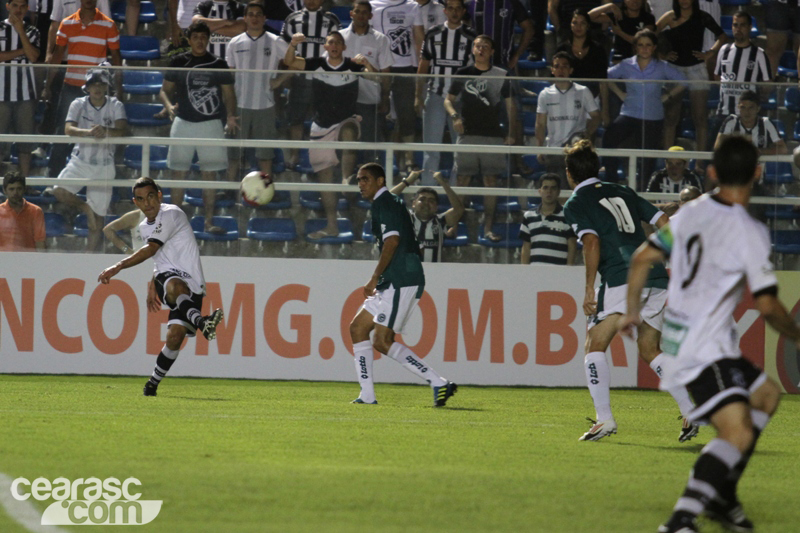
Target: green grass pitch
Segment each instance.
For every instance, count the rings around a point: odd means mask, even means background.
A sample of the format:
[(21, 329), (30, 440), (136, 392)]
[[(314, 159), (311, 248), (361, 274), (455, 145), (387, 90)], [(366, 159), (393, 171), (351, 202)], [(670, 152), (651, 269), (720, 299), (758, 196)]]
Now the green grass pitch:
[[(139, 478), (143, 499), (164, 501), (159, 517), (140, 531), (177, 532), (402, 532), (421, 531), (652, 532), (668, 517), (702, 445), (711, 439), (713, 431), (705, 427), (696, 441), (679, 445), (678, 409), (666, 393), (630, 390), (611, 391), (620, 434), (593, 443), (576, 440), (589, 427), (583, 418), (594, 413), (585, 389), (542, 389), (463, 386), (445, 409), (433, 409), (430, 389), (424, 386), (376, 385), (380, 406), (350, 405), (357, 392), (357, 384), (166, 378), (155, 399), (140, 395), (146, 377), (0, 376), (0, 471), (12, 478)], [(740, 486), (740, 496), (759, 533), (797, 531), (799, 518), (797, 489), (800, 477), (800, 397), (785, 396), (779, 414), (768, 428)], [(0, 532), (26, 532), (0, 508)], [(704, 520), (700, 527), (707, 532), (722, 531), (717, 525)], [(119, 528), (97, 526), (89, 531), (115, 531)], [(40, 512), (51, 502), (36, 502)]]

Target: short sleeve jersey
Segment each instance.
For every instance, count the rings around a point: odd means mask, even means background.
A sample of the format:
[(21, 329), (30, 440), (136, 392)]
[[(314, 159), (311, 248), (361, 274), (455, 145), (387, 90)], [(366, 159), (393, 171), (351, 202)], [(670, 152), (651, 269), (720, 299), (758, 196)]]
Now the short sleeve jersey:
[(400, 241), (391, 262), (383, 272), (376, 288), (381, 291), (390, 287), (396, 288), (408, 286), (415, 286), (424, 287), (425, 280), (420, 253), (420, 247), (415, 235), (414, 228), (409, 214), (401, 198), (390, 193), (386, 188), (382, 188), (376, 194), (371, 205), (372, 230), (378, 242), (379, 248), (382, 252), (385, 239), (391, 236), (398, 236)]
[(586, 132), (588, 113), (598, 112), (598, 106), (590, 90), (586, 87), (573, 82), (565, 92), (560, 89), (554, 84), (542, 90), (539, 95), (537, 103), (537, 114), (547, 114), (547, 132), (546, 145), (550, 147), (565, 146), (575, 134)]
[(767, 227), (751, 217), (740, 204), (729, 205), (711, 195), (703, 195), (698, 199), (683, 206), (668, 224), (650, 236), (650, 242), (670, 258), (671, 274), (662, 340), (662, 350), (668, 355), (661, 384), (662, 388), (688, 383), (697, 377), (707, 366), (723, 358), (736, 358), (740, 356), (739, 337), (733, 312), (743, 297), (745, 282), (753, 294), (777, 286), (777, 280), (770, 261), (771, 243)]
[[(107, 129), (114, 128), (118, 120), (127, 120), (124, 104), (115, 97), (106, 97), (104, 104), (98, 108), (91, 103), (89, 95), (74, 100), (70, 105), (65, 122), (71, 122), (81, 129), (90, 129), (96, 125), (100, 125)], [(116, 145), (95, 144), (76, 142), (71, 155), (86, 163), (93, 165), (113, 165)]]
[(748, 138), (759, 148), (763, 149), (781, 140), (780, 136), (774, 124), (766, 117), (758, 117), (755, 124), (752, 128), (746, 128), (737, 115), (729, 115), (722, 124), (719, 133), (725, 135), (739, 134)]
[(375, 29), (388, 37), (391, 43), (390, 47), (394, 58), (394, 67), (408, 67), (417, 66), (417, 58), (415, 54), (413, 28), (415, 21), (417, 3), (413, 0), (370, 0), (373, 15), (371, 23)]
[(356, 106), (359, 90), (359, 77), (350, 73), (363, 71), (364, 67), (355, 63), (349, 58), (344, 58), (343, 62), (335, 68), (328, 63), (327, 57), (306, 59), (305, 70), (313, 72), (312, 85), (315, 112), (313, 121), (320, 127), (327, 128), (337, 124), (356, 114)]
[(152, 223), (145, 218), (139, 226), (142, 239), (145, 243), (154, 242), (161, 246), (153, 257), (155, 274), (170, 272), (177, 273), (187, 284), (192, 292), (198, 294), (205, 294), (205, 282), (197, 244), (193, 231), (185, 214), (179, 207), (169, 204), (161, 204), (160, 210)]
[[(288, 45), (280, 38), (267, 32), (263, 33), (255, 39), (245, 32), (231, 39), (226, 48), (226, 61), (230, 68), (237, 70), (235, 87), (238, 107), (246, 109), (266, 109), (274, 106), (273, 92), (270, 88), (270, 80), (275, 77), (280, 61), (285, 54)], [(251, 72), (239, 72), (246, 69)]]
[[(243, 19), (245, 11), (245, 5), (239, 3), (234, 0), (203, 0), (195, 7), (193, 16), (199, 16), (203, 18), (226, 20), (239, 20)], [(212, 31), (207, 50), (212, 54), (221, 58), (226, 57), (227, 47), (232, 38)]]
[(437, 214), (424, 222), (417, 217), (413, 211), (409, 211), (410, 215), (413, 224), (416, 237), (419, 243), (423, 262), (440, 262), (442, 259), (442, 255), (446, 225), (446, 217), (444, 213)]
[(666, 169), (662, 169), (653, 173), (646, 189), (647, 193), (672, 193), (677, 194), (686, 187), (691, 186), (697, 187), (701, 192), (703, 189), (703, 183), (699, 176), (689, 169), (685, 169), (681, 181), (673, 181), (669, 176)]
[[(603, 182), (594, 177), (580, 183), (565, 204), (564, 211), (567, 220), (579, 240), (588, 232), (597, 235), (600, 240), (600, 261), (598, 269), (601, 276), (601, 282), (611, 288), (627, 284), (628, 265), (635, 250), (644, 242), (646, 237), (641, 222), (654, 224), (663, 213), (638, 195), (627, 186)], [(650, 273), (647, 286), (666, 289), (668, 278), (664, 265), (655, 265)]]
[[(178, 56), (170, 62), (170, 67), (198, 69), (194, 71), (166, 71), (164, 79), (176, 84), (176, 92), (177, 114), (180, 119), (192, 122), (202, 122), (210, 120), (221, 120), (223, 116), (224, 104), (222, 97), (222, 85), (234, 85), (234, 77), (226, 62), (209, 53), (198, 57), (189, 52)], [(219, 71), (211, 71), (207, 69), (214, 69)]]
[(496, 137), (504, 137), (505, 133), (501, 127), (501, 105), (505, 99), (511, 96), (510, 86), (507, 77), (508, 73), (505, 69), (494, 66), (484, 72), (473, 65), (456, 70), (456, 75), (463, 76), (474, 76), (476, 79), (454, 78), (448, 92), (459, 97), (461, 102), (461, 112), (465, 135), (474, 135)]

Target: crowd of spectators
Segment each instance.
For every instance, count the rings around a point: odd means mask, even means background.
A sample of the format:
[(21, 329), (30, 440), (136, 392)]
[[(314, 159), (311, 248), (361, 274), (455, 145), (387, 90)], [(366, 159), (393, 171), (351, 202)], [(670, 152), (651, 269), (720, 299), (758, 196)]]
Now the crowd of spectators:
[[(783, 154), (789, 151), (770, 120), (759, 115), (760, 105), (770, 92), (758, 83), (772, 80), (789, 32), (800, 45), (800, 9), (775, 1), (766, 4), (766, 52), (752, 40), (753, 17), (743, 9), (733, 16), (730, 39), (720, 25), (719, 0), (426, 0), (354, 0), (347, 25), (321, 0), (256, 0), (245, 5), (231, 0), (169, 0), (168, 66), (196, 69), (190, 74), (167, 71), (160, 95), (173, 137), (363, 141), (364, 151), (310, 150), (310, 178), (324, 183), (349, 182), (358, 163), (381, 158), (369, 145), (382, 141), (563, 147), (585, 137), (605, 148), (667, 149), (676, 145), (682, 115), (693, 122), (694, 140), (686, 147), (707, 151), (728, 134), (748, 135), (767, 153)], [(128, 130), (123, 108), (122, 77), (88, 70), (103, 64), (120, 65), (120, 30), (110, 16), (108, 0), (11, 0), (5, 5), (9, 17), (0, 24), (0, 60), (18, 67), (0, 69), (0, 133), (34, 133), (33, 114), (38, 99), (49, 103), (38, 131), (89, 136), (124, 135)], [(421, 185), (439, 185), (442, 169), (454, 184), (496, 186), (500, 179), (554, 173), (561, 189), (567, 188), (562, 156), (540, 157), (537, 164), (499, 154), (456, 152), (453, 168), (445, 168), (439, 152), (426, 152), (420, 161), (412, 151), (399, 154), (397, 165), (403, 177), (421, 169)], [(244, 150), (207, 146), (171, 146), (167, 160), (172, 179), (184, 179), (195, 159), (205, 180), (236, 180), (249, 163)], [(65, 162), (71, 147), (55, 143), (49, 159), (49, 176), (114, 178), (113, 153), (75, 145), (69, 167)], [(688, 185), (704, 190), (704, 161), (693, 164), (691, 184), (683, 176), (688, 166), (667, 159), (664, 169), (656, 169), (656, 158), (640, 158), (635, 181), (639, 190), (677, 193)], [(507, 77), (543, 75), (545, 61), (556, 81), (535, 94), (535, 133), (523, 138), (522, 117), (530, 88)], [(75, 196), (70, 185), (53, 189), (58, 200), (86, 212), (93, 237), (98, 237), (108, 206)], [(335, 193), (321, 195), (328, 224), (310, 237), (320, 239), (338, 234)], [(493, 230), (496, 196), (483, 198), (483, 235), (490, 241), (502, 240)], [(127, 0), (124, 34), (137, 35), (140, 1)], [(209, 189), (204, 192), (206, 232), (222, 232), (211, 222), (218, 193)], [(20, 143), (16, 147), (21, 175), (30, 175), (32, 145)], [(277, 153), (270, 148), (254, 152), (259, 170), (270, 173)], [(618, 158), (604, 157), (605, 180), (623, 180)], [(713, 79), (722, 82), (718, 108), (708, 113), (709, 83)], [(298, 150), (285, 150), (285, 167), (291, 171), (304, 168)], [(29, 66), (37, 62), (69, 65), (68, 69), (51, 69), (45, 76)], [(556, 38), (554, 48), (544, 45), (548, 18)], [(183, 190), (172, 188), (171, 202), (182, 205)], [(103, 167), (102, 173), (80, 167), (81, 163)], [(93, 112), (97, 123), (83, 124)], [(85, 159), (102, 152), (102, 161)], [(286, 74), (252, 72), (281, 70)]]

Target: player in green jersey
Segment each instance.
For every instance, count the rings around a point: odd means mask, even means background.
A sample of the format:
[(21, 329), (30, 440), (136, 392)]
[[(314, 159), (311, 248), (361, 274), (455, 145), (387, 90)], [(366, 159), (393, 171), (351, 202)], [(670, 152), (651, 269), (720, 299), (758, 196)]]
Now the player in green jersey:
[[(390, 193), (386, 187), (384, 168), (375, 163), (369, 163), (361, 166), (357, 174), (357, 182), (363, 198), (372, 202), (371, 209), (372, 230), (379, 244), (380, 256), (373, 275), (363, 288), (365, 303), (350, 324), (350, 333), (354, 351), (356, 371), (361, 389), (360, 396), (352, 403), (363, 404), (376, 404), (372, 372), (373, 348), (395, 360), (408, 370), (429, 383), (433, 390), (435, 408), (444, 406), (457, 389), (457, 385), (439, 376), (434, 370), (415, 355), (407, 346), (395, 341), (395, 333), (401, 333), (424, 290), (425, 280), (418, 243), (410, 216), (401, 198)], [(370, 342), (370, 333), (374, 330), (373, 338)]]
[[(589, 321), (585, 349), (585, 368), (589, 390), (595, 406), (597, 419), (580, 440), (597, 440), (617, 432), (617, 425), (612, 413), (610, 402), (610, 372), (605, 353), (617, 331), (618, 318), (626, 312), (627, 273), (631, 256), (646, 238), (642, 223), (652, 224), (659, 228), (669, 221), (667, 216), (626, 186), (603, 182), (598, 179), (599, 159), (590, 142), (582, 139), (566, 150), (567, 178), (574, 192), (563, 207), (567, 221), (583, 245), (583, 253), (586, 271), (586, 282), (583, 309)], [(637, 342), (640, 355), (660, 377), (663, 358), (659, 348), (668, 279), (664, 264), (653, 266), (642, 295), (641, 322), (638, 328)], [(697, 428), (684, 419), (694, 407), (684, 386), (669, 390), (679, 406), (685, 422), (678, 439), (683, 443), (697, 435)], [(596, 278), (600, 273), (600, 286), (595, 290)]]

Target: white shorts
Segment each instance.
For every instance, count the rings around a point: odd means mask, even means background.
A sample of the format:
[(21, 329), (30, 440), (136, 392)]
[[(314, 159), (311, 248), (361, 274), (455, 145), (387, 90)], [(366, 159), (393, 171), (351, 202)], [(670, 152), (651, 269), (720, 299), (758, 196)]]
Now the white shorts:
[(377, 291), (375, 295), (366, 300), (361, 308), (372, 314), (374, 323), (387, 327), (396, 333), (401, 333), (419, 301), (418, 294), (420, 286), (409, 286), (396, 289), (391, 287), (381, 291)]
[[(345, 125), (351, 124), (355, 126), (357, 130), (356, 140), (360, 139), (360, 116), (356, 115), (328, 128), (322, 128), (312, 121), (310, 133), (310, 141), (318, 141), (333, 142), (338, 141), (341, 130)], [(318, 172), (337, 165), (339, 162), (335, 149), (315, 149), (309, 149), (309, 161), (314, 171)]]
[[(198, 165), (201, 171), (215, 171), (226, 170), (228, 163), (226, 147), (214, 145), (194, 146), (183, 146), (171, 145), (168, 150), (167, 165), (169, 169), (179, 171), (189, 171), (196, 150), (198, 155)], [(224, 139), (223, 126), (221, 120), (210, 120), (202, 122), (189, 122), (176, 117), (171, 127), (170, 138)]]
[[(610, 288), (604, 285), (596, 289), (597, 313), (589, 323), (590, 328), (613, 314), (625, 314), (627, 310), (627, 284), (621, 286)], [(640, 317), (643, 321), (659, 331), (663, 329), (664, 311), (667, 299), (667, 289), (645, 287), (642, 292)]]
[[(708, 82), (709, 80), (708, 71), (704, 62), (691, 66), (684, 66), (672, 65), (678, 70), (683, 73), (687, 80), (697, 82), (703, 81)], [(710, 86), (708, 83), (692, 83), (687, 86), (689, 91), (709, 90)]]
[[(99, 181), (107, 181), (106, 185), (86, 186), (86, 199), (87, 203), (94, 213), (100, 216), (107, 216), (113, 190), (113, 182), (116, 172), (115, 165), (93, 165), (80, 160), (77, 156), (73, 156), (58, 176), (59, 179), (80, 178), (88, 178)], [(57, 187), (76, 194), (82, 189), (83, 185), (57, 185)]]

